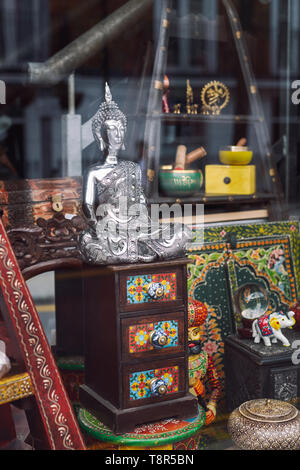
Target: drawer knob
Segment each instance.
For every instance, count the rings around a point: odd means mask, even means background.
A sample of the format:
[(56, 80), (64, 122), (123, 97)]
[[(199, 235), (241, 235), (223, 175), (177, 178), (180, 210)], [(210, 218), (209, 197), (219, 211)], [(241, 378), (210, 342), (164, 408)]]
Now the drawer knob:
[(165, 382), (160, 378), (154, 378), (152, 379), (151, 379), (149, 384), (151, 392), (153, 396), (162, 396), (166, 394), (167, 390), (167, 388)]
[(148, 283), (147, 290), (148, 294), (151, 298), (155, 300), (160, 299), (164, 296), (165, 290), (162, 283), (157, 282), (153, 282), (149, 284)]
[(155, 348), (159, 349), (163, 347), (167, 344), (168, 340), (168, 336), (164, 330), (160, 329), (156, 330), (154, 330), (150, 333), (149, 338), (150, 342), (154, 347)]
[(226, 184), (230, 184), (231, 180), (231, 178), (229, 177), (225, 177), (224, 180), (225, 185)]

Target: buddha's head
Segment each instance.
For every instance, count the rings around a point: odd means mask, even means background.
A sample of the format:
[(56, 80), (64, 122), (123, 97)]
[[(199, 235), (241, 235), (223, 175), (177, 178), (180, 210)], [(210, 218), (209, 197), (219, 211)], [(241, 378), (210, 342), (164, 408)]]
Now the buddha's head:
[(124, 140), (127, 127), (127, 120), (125, 115), (120, 110), (117, 104), (112, 100), (112, 96), (108, 85), (106, 82), (105, 91), (105, 101), (100, 106), (92, 122), (92, 129), (94, 137), (99, 146), (102, 151), (106, 150), (109, 155), (117, 155), (120, 149), (125, 149)]

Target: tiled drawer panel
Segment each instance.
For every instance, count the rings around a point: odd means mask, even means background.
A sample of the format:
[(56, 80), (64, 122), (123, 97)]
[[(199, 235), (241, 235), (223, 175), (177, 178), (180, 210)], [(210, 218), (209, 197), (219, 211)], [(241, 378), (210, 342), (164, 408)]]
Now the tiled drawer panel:
[(180, 353), (184, 351), (184, 312), (176, 312), (174, 313), (168, 313), (157, 315), (153, 315), (142, 318), (122, 319), (122, 328), (123, 348), (122, 353), (123, 359), (128, 360), (138, 357), (154, 357), (159, 355), (164, 357), (169, 354)]
[(129, 393), (130, 401), (134, 401), (145, 398), (151, 398), (153, 397), (151, 389), (149, 384), (152, 379), (157, 378), (161, 379), (165, 383), (166, 387), (166, 395), (174, 394), (178, 392), (178, 365), (173, 367), (169, 367), (157, 369), (153, 369), (144, 371), (140, 371), (130, 374), (129, 379)]
[(160, 305), (165, 305), (169, 304), (176, 305), (182, 304), (182, 269), (175, 269), (174, 271), (168, 272), (163, 271), (161, 272), (138, 273), (130, 275), (121, 274), (120, 281), (120, 305), (121, 311), (133, 311), (141, 308), (146, 309), (156, 308)]
[(159, 362), (140, 364), (134, 367), (124, 367), (124, 397), (126, 406), (133, 407), (164, 400), (172, 399), (184, 394), (186, 386), (184, 362), (183, 357), (171, 360), (162, 360)]

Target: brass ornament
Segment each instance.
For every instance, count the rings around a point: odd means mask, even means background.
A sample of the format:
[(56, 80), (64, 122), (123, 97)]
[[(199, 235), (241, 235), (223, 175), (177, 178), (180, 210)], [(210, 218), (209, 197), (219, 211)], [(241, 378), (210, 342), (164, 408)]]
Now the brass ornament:
[(202, 109), (202, 114), (206, 115), (210, 114), (215, 115), (219, 115), (222, 109), (229, 103), (230, 95), (228, 88), (222, 83), (218, 81), (213, 81), (206, 84), (203, 88), (201, 93)]
[(190, 84), (190, 80), (187, 80), (186, 97), (186, 112), (187, 114), (191, 114), (194, 106), (193, 99), (194, 101), (193, 90)]
[(151, 169), (148, 169), (147, 172), (147, 176), (149, 181), (152, 182), (154, 181), (155, 173), (155, 171)]
[(196, 116), (198, 113), (198, 104), (193, 104), (191, 108), (191, 114), (195, 114)]
[(62, 196), (60, 195), (52, 195), (51, 199), (52, 201), (52, 209), (56, 212), (61, 212), (63, 209), (62, 200)]
[(179, 104), (175, 104), (173, 108), (173, 113), (176, 114), (181, 114), (181, 103), (177, 103)]

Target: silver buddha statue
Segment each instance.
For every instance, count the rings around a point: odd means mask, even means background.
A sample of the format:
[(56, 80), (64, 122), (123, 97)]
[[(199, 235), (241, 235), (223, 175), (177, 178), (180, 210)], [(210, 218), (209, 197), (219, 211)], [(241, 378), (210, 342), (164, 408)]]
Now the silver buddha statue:
[(92, 129), (94, 137), (104, 155), (104, 163), (90, 167), (84, 177), (83, 199), (83, 211), (87, 219), (89, 227), (86, 231), (82, 232), (79, 238), (79, 249), (85, 262), (96, 264), (113, 264), (147, 262), (182, 257), (185, 252), (185, 245), (191, 237), (191, 231), (186, 227), (180, 224), (172, 224), (168, 227), (155, 226), (154, 231), (150, 220), (141, 181), (141, 170), (138, 164), (130, 161), (118, 160), (119, 149), (124, 149), (124, 142), (127, 125), (127, 119), (113, 100), (107, 83), (105, 89), (105, 100), (100, 106), (92, 122)]

